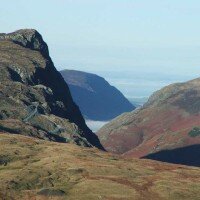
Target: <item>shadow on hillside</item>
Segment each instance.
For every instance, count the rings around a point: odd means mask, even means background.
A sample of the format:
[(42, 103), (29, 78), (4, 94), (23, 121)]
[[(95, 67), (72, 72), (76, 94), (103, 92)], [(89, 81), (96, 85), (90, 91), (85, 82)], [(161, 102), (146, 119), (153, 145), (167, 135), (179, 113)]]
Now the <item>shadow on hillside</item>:
[(150, 159), (165, 162), (177, 164), (181, 164), (185, 165), (192, 166), (200, 167), (200, 144), (196, 144), (198, 145), (193, 145), (185, 147), (175, 149), (171, 150), (165, 150), (155, 153), (150, 154), (142, 158), (145, 159)]

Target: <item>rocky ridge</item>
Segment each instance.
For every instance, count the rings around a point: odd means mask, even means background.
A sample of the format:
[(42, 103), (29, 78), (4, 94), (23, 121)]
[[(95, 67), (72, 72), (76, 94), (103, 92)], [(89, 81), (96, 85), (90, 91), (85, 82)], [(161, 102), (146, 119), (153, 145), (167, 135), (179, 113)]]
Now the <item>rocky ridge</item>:
[(48, 46), (43, 40), (42, 36), (35, 30), (31, 29), (24, 29), (8, 34), (0, 34), (0, 109), (0, 130), (12, 133), (23, 134), (49, 140), (59, 141), (63, 142), (70, 141), (83, 146), (95, 146), (101, 148), (102, 147), (97, 137), (90, 130), (86, 125), (79, 109), (75, 103), (74, 103), (67, 85), (60, 74), (56, 69), (49, 55)]

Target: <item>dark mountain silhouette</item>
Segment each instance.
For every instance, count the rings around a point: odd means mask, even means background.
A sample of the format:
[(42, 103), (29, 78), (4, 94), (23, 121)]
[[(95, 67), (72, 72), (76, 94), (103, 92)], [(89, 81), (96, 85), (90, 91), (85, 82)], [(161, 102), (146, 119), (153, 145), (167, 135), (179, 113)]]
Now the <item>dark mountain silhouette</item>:
[(87, 119), (103, 121), (109, 120), (125, 112), (133, 111), (135, 108), (124, 96), (121, 92), (111, 85), (103, 78), (94, 74), (79, 71), (71, 70), (64, 70), (60, 72), (69, 86), (73, 98), (76, 103), (79, 107), (82, 113)]
[[(8, 132), (17, 133), (49, 140), (59, 141), (63, 140), (60, 137), (64, 137), (64, 140), (73, 142), (80, 145), (87, 146), (93, 145), (100, 148), (102, 147), (96, 135), (87, 127), (79, 109), (72, 99), (69, 88), (60, 74), (56, 69), (49, 55), (48, 46), (43, 40), (42, 36), (35, 30), (31, 29), (26, 29), (7, 34), (0, 34), (0, 108), (0, 130)], [(60, 127), (58, 131), (59, 137), (54, 134), (57, 127)]]

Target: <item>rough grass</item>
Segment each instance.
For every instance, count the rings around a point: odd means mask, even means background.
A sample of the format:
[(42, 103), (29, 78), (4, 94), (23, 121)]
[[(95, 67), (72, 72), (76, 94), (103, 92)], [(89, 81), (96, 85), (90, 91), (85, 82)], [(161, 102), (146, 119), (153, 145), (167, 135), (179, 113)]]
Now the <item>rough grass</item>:
[(114, 155), (100, 151), (96, 149), (82, 148), (72, 144), (64, 144), (40, 140), (29, 137), (18, 135), (5, 134), (0, 134), (0, 157), (2, 160), (0, 167), (0, 199), (10, 200), (15, 199), (45, 200), (48, 199), (55, 200), (59, 199), (76, 200), (135, 200), (172, 200), (186, 200), (190, 199), (195, 200), (200, 200), (200, 168), (185, 167), (180, 165), (171, 165), (153, 161), (134, 159), (130, 160), (126, 160)]

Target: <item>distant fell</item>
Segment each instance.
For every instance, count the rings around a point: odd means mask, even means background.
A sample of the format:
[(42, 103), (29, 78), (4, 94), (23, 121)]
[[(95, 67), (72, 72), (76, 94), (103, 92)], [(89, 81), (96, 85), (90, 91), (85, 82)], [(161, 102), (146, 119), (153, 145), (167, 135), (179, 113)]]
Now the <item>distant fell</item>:
[[(102, 144), (107, 151), (123, 154), (124, 157), (142, 157), (161, 160), (160, 161), (193, 165), (200, 164), (195, 159), (194, 155), (199, 155), (200, 133), (200, 78), (183, 83), (178, 83), (167, 86), (156, 92), (155, 92), (143, 106), (135, 111), (124, 114), (113, 120), (107, 124), (98, 131), (98, 135)], [(198, 145), (197, 147), (192, 145)]]
[(103, 78), (95, 74), (80, 71), (72, 70), (64, 70), (60, 72), (67, 83), (70, 89), (73, 98), (76, 103), (79, 107), (82, 113), (86, 117), (84, 118), (92, 120), (105, 121), (110, 120), (125, 112), (133, 111), (135, 108), (118, 89), (112, 86)]

